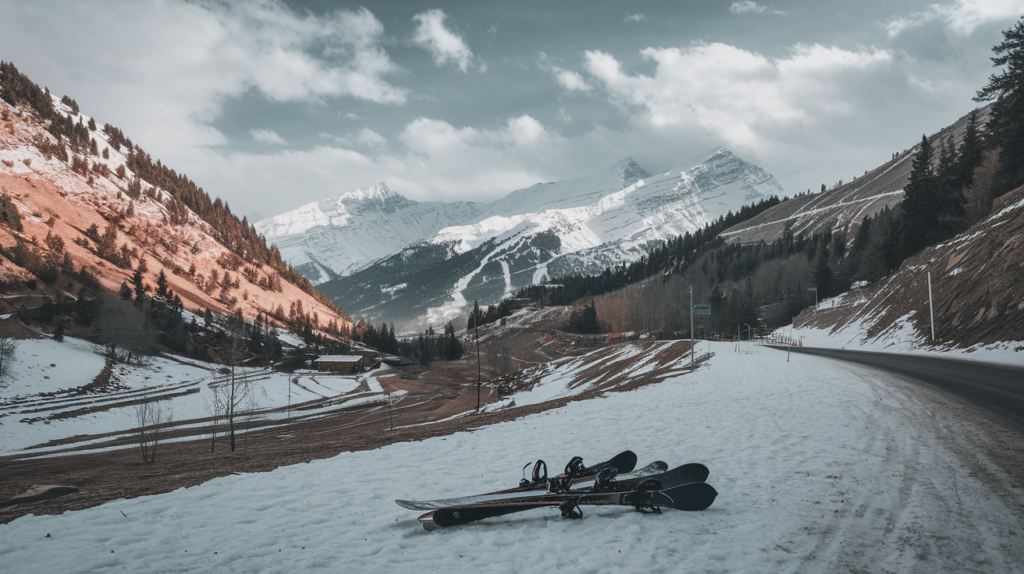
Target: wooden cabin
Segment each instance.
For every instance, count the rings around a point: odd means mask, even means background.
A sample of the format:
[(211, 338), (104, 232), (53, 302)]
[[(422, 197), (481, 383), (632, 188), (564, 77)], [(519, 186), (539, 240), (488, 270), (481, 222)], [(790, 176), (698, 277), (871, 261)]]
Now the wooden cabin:
[(362, 355), (326, 355), (320, 357), (314, 361), (318, 371), (325, 372), (358, 373), (364, 372), (365, 360)]

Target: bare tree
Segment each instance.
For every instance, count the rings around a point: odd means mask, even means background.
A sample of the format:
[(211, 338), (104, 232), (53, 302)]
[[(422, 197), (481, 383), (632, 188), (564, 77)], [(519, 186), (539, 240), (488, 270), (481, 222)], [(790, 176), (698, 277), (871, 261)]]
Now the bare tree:
[(975, 169), (973, 184), (966, 192), (968, 220), (973, 223), (988, 215), (993, 204), (992, 190), (996, 188), (997, 178), (1000, 166), (999, 155), (1002, 149), (1000, 146), (985, 152), (982, 157), (982, 163)]
[(227, 420), (231, 451), (236, 451), (235, 418), (243, 411), (245, 406), (252, 401), (253, 381), (249, 379), (247, 371), (238, 367), (247, 353), (247, 344), (242, 328), (233, 328), (228, 331), (227, 341), (218, 351), (219, 358), (230, 367), (230, 375), (221, 385), (221, 395), (223, 399), (223, 413)]
[(144, 462), (149, 463), (155, 462), (157, 447), (160, 439), (161, 427), (173, 421), (173, 411), (165, 412), (159, 400), (150, 401), (144, 394), (142, 401), (134, 406), (138, 429), (138, 438)]
[[(219, 382), (214, 381), (209, 386), (213, 394), (212, 403), (206, 402), (207, 409), (211, 416), (211, 452), (214, 452), (217, 433), (217, 424), (224, 412), (224, 403)], [(204, 397), (204, 402), (207, 400)]]
[[(99, 316), (94, 322), (94, 329), (107, 347), (110, 358), (114, 360), (122, 360), (126, 362), (141, 361), (143, 355), (154, 347), (156, 342), (156, 332), (151, 327), (143, 311), (130, 302), (118, 299), (106, 299), (102, 307)], [(122, 349), (123, 353), (119, 354), (117, 349)]]
[(10, 338), (4, 337), (0, 339), (0, 385), (3, 385), (3, 380), (9, 373), (14, 360), (17, 347), (17, 340)]

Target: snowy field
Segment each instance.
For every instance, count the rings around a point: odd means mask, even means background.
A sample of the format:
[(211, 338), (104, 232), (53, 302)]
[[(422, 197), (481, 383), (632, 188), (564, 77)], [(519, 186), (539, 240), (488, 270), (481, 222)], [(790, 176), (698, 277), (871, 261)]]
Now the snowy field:
[[(775, 335), (788, 338), (792, 330), (792, 339), (802, 341), (804, 346), (852, 350), (923, 355), (1017, 366), (1024, 366), (1024, 341), (1007, 341), (984, 345), (979, 344), (968, 348), (955, 348), (948, 346), (931, 346), (927, 339), (917, 333), (910, 321), (912, 314), (906, 314), (875, 337), (867, 337), (868, 326), (862, 321), (853, 321), (839, 329), (806, 327), (791, 329), (792, 325), (779, 329)], [(845, 305), (856, 305), (860, 303), (857, 292), (848, 292), (833, 298), (823, 300), (819, 303), (822, 308)]]
[[(103, 347), (67, 336), (62, 343), (48, 338), (19, 341), (11, 375), (0, 386), (0, 456), (22, 452), (37, 453), (57, 452), (68, 447), (64, 443), (52, 442), (76, 436), (73, 447), (106, 450), (119, 436), (127, 435), (138, 425), (133, 403), (141, 398), (159, 399), (161, 408), (184, 428), (194, 426), (199, 434), (211, 414), (215, 388), (225, 384), (227, 377), (219, 371), (223, 367), (180, 357), (154, 357), (144, 366), (118, 364), (113, 367), (112, 387), (100, 392), (82, 391), (104, 368)], [(324, 416), (343, 405), (349, 407), (360, 402), (379, 400), (382, 390), (375, 379), (377, 371), (357, 376), (300, 371), (290, 374), (259, 368), (238, 368), (236, 374), (251, 381), (252, 392), (240, 409), (254, 414), (245, 416), (268, 422), (301, 416), (306, 419)], [(318, 404), (297, 414), (286, 409), (313, 402)], [(90, 437), (109, 433), (116, 436)]]
[[(936, 407), (927, 390), (869, 369), (813, 356), (783, 353), (761, 347), (719, 343), (709, 367), (656, 384), (445, 437), (392, 445), (258, 474), (229, 476), (161, 495), (118, 501), (58, 516), (26, 516), (0, 528), (0, 555), (4, 572), (510, 572), (824, 572), (829, 571), (1010, 572), (1024, 562), (1019, 498), (1010, 503), (979, 475), (949, 437), (968, 436), (973, 430)], [(703, 461), (720, 496), (709, 510), (690, 513), (668, 510), (660, 515), (645, 515), (623, 508), (586, 508), (583, 520), (563, 520), (554, 509), (542, 509), (426, 533), (415, 520), (417, 513), (397, 507), (392, 500), (449, 497), (514, 486), (523, 465), (542, 457), (555, 469), (577, 454), (594, 463), (626, 449), (637, 451), (642, 465), (659, 458), (673, 465)]]

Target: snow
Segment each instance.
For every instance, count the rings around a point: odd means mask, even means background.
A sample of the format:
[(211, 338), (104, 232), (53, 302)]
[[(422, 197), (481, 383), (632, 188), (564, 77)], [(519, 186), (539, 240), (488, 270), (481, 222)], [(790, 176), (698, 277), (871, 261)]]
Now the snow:
[[(932, 345), (926, 338), (918, 334), (911, 322), (915, 312), (911, 312), (902, 316), (891, 325), (873, 337), (868, 337), (867, 332), (870, 325), (866, 319), (852, 321), (838, 329), (809, 327), (793, 328), (792, 324), (776, 331), (776, 335), (802, 342), (803, 346), (865, 351), (909, 354), (985, 362), (1024, 367), (1024, 341), (1003, 341), (990, 344), (977, 344), (967, 348), (957, 348), (950, 345)], [(861, 296), (853, 291), (830, 299), (821, 300), (820, 307), (827, 307), (862, 303), (851, 299)]]
[[(764, 347), (714, 343), (712, 366), (660, 383), (465, 432), (356, 452), (258, 474), (228, 475), (195, 487), (52, 516), (26, 516), (0, 527), (0, 548), (5, 572), (335, 572), (472, 572), (641, 572), (1010, 571), (1020, 564), (1022, 550), (1013, 537), (1023, 526), (1011, 507), (966, 467), (942, 430), (952, 422), (927, 407), (913, 386), (862, 367), (812, 356), (784, 354)], [(542, 509), (431, 532), (421, 529), (414, 513), (394, 505), (393, 500), (451, 497), (508, 487), (518, 482), (523, 464), (542, 458), (555, 468), (576, 454), (593, 463), (627, 449), (636, 451), (642, 465), (659, 458), (674, 465), (695, 461), (706, 463), (720, 496), (709, 510), (646, 515), (621, 507), (588, 507), (582, 520), (563, 520), (551, 509)]]
[(103, 368), (105, 363), (102, 347), (71, 337), (65, 337), (64, 342), (58, 342), (49, 338), (21, 340), (17, 342), (17, 346), (10, 373), (0, 384), (0, 400), (25, 394), (51, 392), (85, 385), (93, 381)]
[[(89, 450), (106, 450), (116, 436), (89, 436), (108, 434), (124, 436), (137, 426), (132, 402), (140, 397), (158, 399), (161, 406), (178, 421), (209, 417), (215, 389), (226, 381), (222, 366), (174, 356), (151, 358), (145, 366), (116, 364), (112, 373), (116, 388), (104, 392), (82, 391), (82, 387), (92, 382), (104, 367), (103, 347), (66, 336), (62, 343), (47, 339), (19, 341), (11, 376), (0, 389), (0, 455), (48, 453), (57, 454), (68, 445), (51, 443), (74, 436), (74, 445)], [(239, 368), (235, 373), (252, 381), (252, 400), (245, 410), (255, 409), (252, 418), (263, 421), (279, 421), (286, 418), (319, 418), (340, 407), (380, 400), (383, 390), (373, 377), (378, 371), (352, 376), (306, 370), (288, 374), (261, 368)], [(286, 408), (317, 400), (316, 405), (306, 405), (299, 415)], [(358, 389), (366, 378), (371, 380), (369, 393)]]
[(319, 270), (321, 276), (309, 278), (316, 284), (330, 279), (332, 274), (345, 275), (358, 271), (374, 261), (393, 254), (410, 244), (429, 238), (440, 229), (463, 221), (477, 214), (482, 205), (469, 202), (418, 202), (410, 200), (391, 190), (384, 182), (354, 190), (340, 196), (304, 205), (292, 211), (255, 223), (257, 230), (278, 245), (285, 259), (294, 266), (311, 265)]
[[(535, 283), (554, 262), (560, 273), (592, 273), (622, 262), (631, 262), (648, 253), (652, 245), (699, 229), (720, 217), (772, 195), (781, 195), (785, 192), (774, 179), (760, 168), (723, 149), (717, 149), (693, 165), (672, 170), (662, 175), (624, 178), (623, 171), (635, 174), (643, 171), (630, 160), (591, 176), (536, 186), (514, 192), (490, 205), (474, 221), (441, 229), (428, 242), (437, 245), (453, 245), (456, 253), (463, 254), (490, 241), (495, 241), (476, 269), (461, 277), (451, 277), (451, 290), (437, 298), (443, 303), (428, 308), (418, 319), (421, 324), (442, 324), (467, 312), (470, 298), (462, 293), (489, 262), (511, 261), (520, 277), (532, 277)], [(542, 233), (550, 233), (558, 237), (559, 246), (554, 259), (533, 261), (533, 269), (523, 267), (518, 246)], [(513, 285), (511, 274), (506, 274), (504, 292), (506, 296), (527, 283), (523, 280)], [(368, 308), (356, 312), (379, 312)], [(498, 301), (482, 300), (483, 305)]]

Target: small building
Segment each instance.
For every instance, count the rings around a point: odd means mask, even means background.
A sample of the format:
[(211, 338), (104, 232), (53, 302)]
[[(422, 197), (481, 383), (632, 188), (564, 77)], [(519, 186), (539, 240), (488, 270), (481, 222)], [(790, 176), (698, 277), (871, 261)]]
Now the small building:
[(362, 355), (326, 355), (320, 357), (314, 361), (318, 371), (327, 372), (360, 373), (364, 371), (365, 360)]

